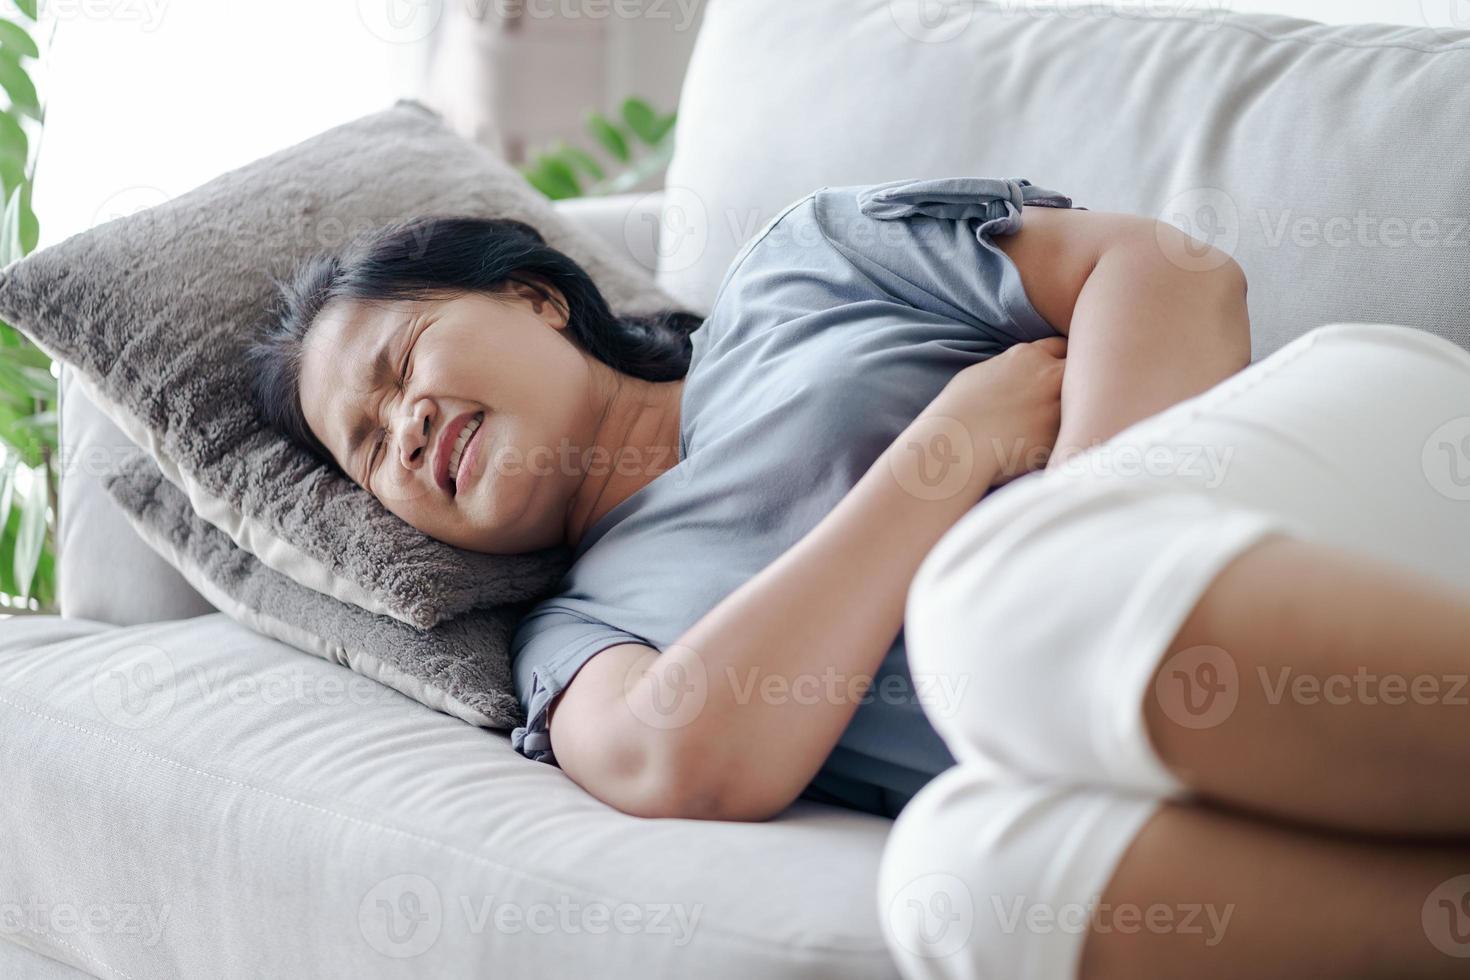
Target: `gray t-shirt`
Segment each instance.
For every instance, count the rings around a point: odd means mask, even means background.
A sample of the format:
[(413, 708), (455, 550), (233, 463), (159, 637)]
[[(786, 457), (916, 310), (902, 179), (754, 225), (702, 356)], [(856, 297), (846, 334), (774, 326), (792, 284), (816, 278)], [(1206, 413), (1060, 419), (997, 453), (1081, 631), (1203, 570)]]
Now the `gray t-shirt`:
[[(664, 650), (730, 593), (792, 547), (825, 516), (956, 373), (1015, 344), (1057, 335), (1027, 299), (1016, 266), (988, 237), (1020, 229), (1023, 203), (1071, 208), (1071, 200), (1021, 179), (941, 178), (822, 188), (790, 204), (743, 247), (721, 283), (707, 320), (692, 334), (693, 354), (682, 397), (680, 462), (609, 511), (584, 535), (557, 595), (534, 604), (518, 627), (511, 651), (517, 693), (529, 722), (511, 734), (514, 748), (530, 758), (555, 764), (544, 719), (549, 702), (593, 655), (612, 645), (637, 642)], [(924, 714), (925, 702), (953, 711), (952, 692), (910, 677), (901, 629), (846, 730), (803, 796), (893, 817), (928, 780), (956, 762)], [(744, 688), (749, 696), (822, 696), (821, 679), (815, 687)]]

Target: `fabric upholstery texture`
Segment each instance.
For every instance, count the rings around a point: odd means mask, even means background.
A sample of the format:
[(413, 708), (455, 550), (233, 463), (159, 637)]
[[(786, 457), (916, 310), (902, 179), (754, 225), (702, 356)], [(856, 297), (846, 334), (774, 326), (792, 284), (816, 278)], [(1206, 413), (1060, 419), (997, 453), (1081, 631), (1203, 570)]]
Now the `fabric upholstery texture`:
[[(873, 895), (888, 820), (805, 801), (765, 823), (633, 818), (591, 797), (558, 769), (518, 757), (504, 734), (464, 725), (338, 666), (300, 653), (218, 615), (121, 629), (83, 620), (30, 616), (0, 630), (0, 826), (22, 830), (0, 836), (5, 901), (18, 903), (22, 928), (1, 935), (88, 973), (107, 978), (350, 978), (360, 980), (468, 977), (747, 980), (896, 980), (898, 972), (882, 941)], [(88, 926), (93, 908), (105, 913), (104, 927)], [(28, 913), (27, 896), (40, 896), (40, 911)]]

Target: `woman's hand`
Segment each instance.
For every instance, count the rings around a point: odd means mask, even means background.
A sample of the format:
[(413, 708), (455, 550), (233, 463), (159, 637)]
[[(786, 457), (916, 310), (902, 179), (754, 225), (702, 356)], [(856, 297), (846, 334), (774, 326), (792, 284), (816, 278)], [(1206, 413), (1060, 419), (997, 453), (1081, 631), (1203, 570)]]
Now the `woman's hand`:
[(990, 486), (999, 486), (1025, 473), (1044, 467), (1057, 439), (1061, 418), (1061, 393), (1067, 347), (1066, 337), (1054, 337), (1013, 346), (999, 355), (959, 371), (922, 414), (959, 421), (969, 433), (976, 467), (994, 470), (995, 476)]

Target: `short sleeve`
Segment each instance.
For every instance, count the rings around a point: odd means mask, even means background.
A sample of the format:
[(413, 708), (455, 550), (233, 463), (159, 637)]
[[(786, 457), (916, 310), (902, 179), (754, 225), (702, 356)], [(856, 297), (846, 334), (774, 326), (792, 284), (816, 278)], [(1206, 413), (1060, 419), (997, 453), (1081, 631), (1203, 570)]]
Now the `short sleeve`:
[(994, 244), (992, 236), (1013, 234), (1022, 228), (1024, 204), (1071, 209), (1072, 199), (1021, 179), (955, 177), (898, 180), (875, 184), (823, 188), (814, 195), (815, 216), (825, 237), (860, 273), (908, 305), (961, 322), (968, 323), (1006, 343), (1028, 342), (1058, 335), (1058, 331), (1038, 313), (1026, 293), (1018, 270), (1008, 255)]
[(648, 643), (642, 638), (585, 615), (542, 602), (533, 608), (518, 625), (511, 647), (512, 666), (517, 696), (526, 712), (528, 724), (511, 730), (511, 745), (517, 752), (536, 761), (557, 765), (551, 746), (546, 716), (550, 703), (566, 686), (581, 667), (597, 653), (611, 646), (626, 643)]

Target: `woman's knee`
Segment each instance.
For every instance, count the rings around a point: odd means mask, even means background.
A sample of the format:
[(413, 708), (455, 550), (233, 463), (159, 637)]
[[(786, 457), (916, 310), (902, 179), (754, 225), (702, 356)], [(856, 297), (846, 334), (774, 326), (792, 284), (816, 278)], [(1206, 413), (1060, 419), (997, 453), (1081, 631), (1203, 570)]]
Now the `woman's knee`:
[(1008, 779), (979, 763), (961, 763), (926, 785), (897, 818), (881, 859), (878, 890), (879, 912), (885, 939), (907, 977), (1054, 980), (1076, 977), (1083, 944), (1099, 897), (1123, 852), (1159, 805), (1154, 801), (1099, 789)]

